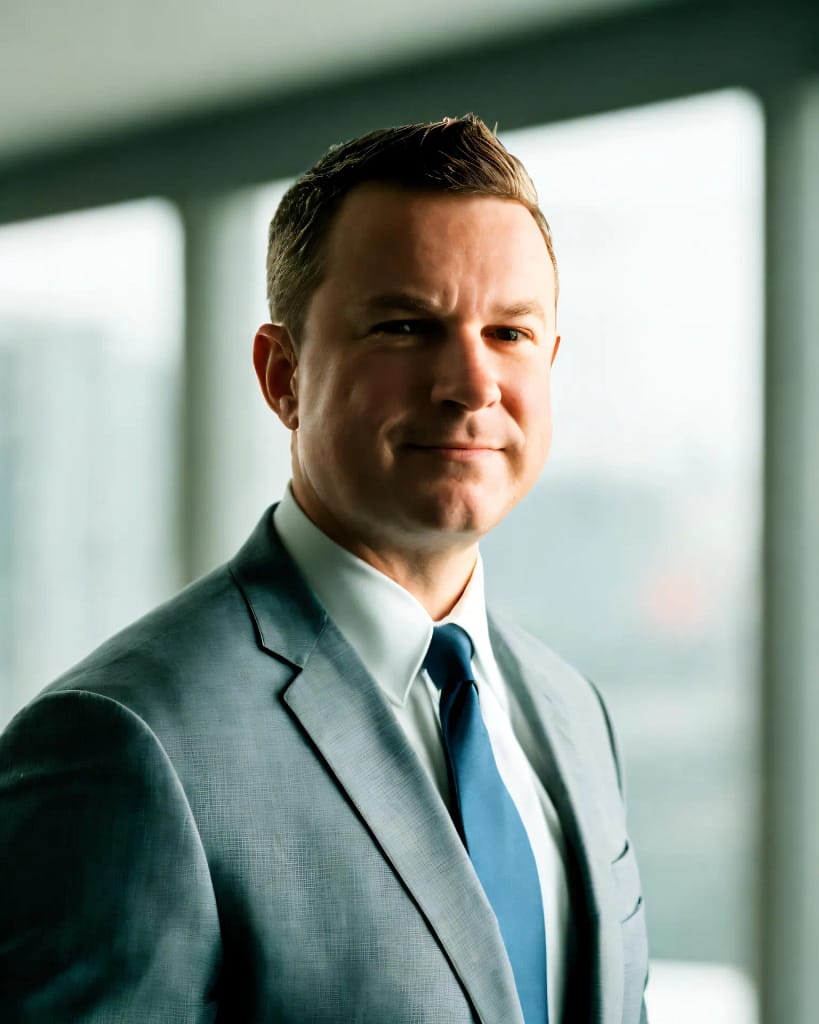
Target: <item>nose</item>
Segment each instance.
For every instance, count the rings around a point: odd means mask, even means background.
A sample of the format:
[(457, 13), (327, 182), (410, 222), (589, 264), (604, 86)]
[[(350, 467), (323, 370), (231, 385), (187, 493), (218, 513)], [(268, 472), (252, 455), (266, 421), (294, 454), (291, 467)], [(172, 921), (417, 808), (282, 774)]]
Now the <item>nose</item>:
[(500, 400), (502, 392), (500, 387), (498, 358), (478, 328), (462, 328), (447, 332), (433, 358), (433, 382), (431, 396), (433, 403), (452, 403), (473, 411), (489, 406)]

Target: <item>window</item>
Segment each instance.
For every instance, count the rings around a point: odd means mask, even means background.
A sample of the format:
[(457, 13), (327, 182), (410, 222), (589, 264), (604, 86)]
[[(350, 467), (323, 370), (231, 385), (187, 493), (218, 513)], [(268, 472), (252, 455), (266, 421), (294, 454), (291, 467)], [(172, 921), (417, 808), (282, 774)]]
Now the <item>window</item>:
[(756, 1019), (750, 976), (755, 940), (758, 763), (757, 736), (763, 317), (763, 127), (759, 107), (747, 94), (728, 92), (508, 134), (502, 140), (532, 171), (553, 234), (562, 278), (557, 326), (563, 340), (553, 372), (554, 442), (549, 463), (534, 491), (483, 544), (489, 595), (598, 684), (613, 711), (626, 755), (630, 828), (640, 857), (654, 964), (650, 992), (657, 1019), (747, 1024)]
[[(630, 829), (641, 860), (653, 960), (649, 997), (652, 1020), (752, 1024), (758, 1019), (752, 967), (756, 934), (757, 864), (759, 555), (761, 523), (763, 295), (763, 125), (759, 107), (748, 94), (731, 91), (502, 135), (532, 173), (554, 234), (561, 279), (558, 325), (563, 340), (553, 373), (554, 441), (550, 461), (532, 494), (483, 543), (489, 603), (510, 612), (598, 684), (612, 709), (626, 758)], [(211, 565), (234, 552), (265, 504), (278, 499), (289, 476), (289, 437), (258, 395), (249, 360), (251, 331), (265, 318), (264, 267), (267, 225), (286, 186), (279, 183), (227, 197), (212, 218), (225, 251), (217, 263), (231, 267), (230, 286), (212, 297), (222, 366), (235, 363), (235, 344), (247, 344), (240, 377), (221, 406), (239, 440), (218, 474), (219, 492), (240, 503), (210, 560)]]
[(179, 220), (167, 203), (150, 200), (0, 228), (0, 633), (0, 677), (11, 682), (0, 691), (0, 727), (45, 684), (119, 628), (176, 590), (181, 580), (177, 558), (178, 398), (181, 364), (182, 244)]

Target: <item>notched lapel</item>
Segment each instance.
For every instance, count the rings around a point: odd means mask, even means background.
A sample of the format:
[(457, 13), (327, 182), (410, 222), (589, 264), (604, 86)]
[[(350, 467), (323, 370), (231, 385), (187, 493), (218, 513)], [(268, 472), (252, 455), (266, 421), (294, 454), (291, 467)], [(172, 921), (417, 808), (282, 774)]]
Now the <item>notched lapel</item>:
[[(594, 988), (591, 1000), (598, 1024), (620, 1024), (623, 1001), (624, 971), (623, 941), (617, 914), (613, 906), (614, 896), (610, 866), (611, 838), (610, 815), (595, 787), (594, 774), (588, 770), (589, 753), (582, 750), (583, 738), (549, 669), (544, 667), (544, 659), (528, 638), (505, 628), (491, 615), (489, 621), (491, 642), (499, 667), (526, 724), (520, 740), (530, 762), (555, 805), (567, 843), (574, 856), (584, 886), (592, 927), (592, 976)], [(579, 685), (589, 685), (579, 677)]]
[(300, 722), (432, 929), (482, 1022), (522, 1022), (513, 977), (496, 922), (446, 808), (375, 684), (337, 629), (329, 622), (302, 672), (285, 691), (284, 700)]
[(419, 908), (456, 973), (480, 1021), (523, 1024), (512, 972), (495, 918), (444, 804), (377, 686), (339, 630), (326, 615), (284, 549), (274, 529), (271, 508), (231, 566), (254, 621), (260, 646), (301, 669), (283, 694), (285, 703), (304, 729), (332, 775), (366, 825), (375, 842)]

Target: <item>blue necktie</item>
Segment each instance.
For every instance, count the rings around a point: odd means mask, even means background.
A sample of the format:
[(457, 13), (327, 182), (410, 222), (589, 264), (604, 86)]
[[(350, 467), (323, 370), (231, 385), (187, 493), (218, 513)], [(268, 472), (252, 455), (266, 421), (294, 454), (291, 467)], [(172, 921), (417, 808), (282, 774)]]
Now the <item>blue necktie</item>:
[(482, 886), (495, 913), (511, 964), (526, 1024), (548, 1024), (545, 925), (538, 874), (534, 855), (518, 811), (499, 773), (481, 712), (471, 665), (472, 643), (467, 633), (454, 623), (436, 627), (423, 665), (441, 692), (440, 716), (451, 781), (456, 799), (459, 831)]

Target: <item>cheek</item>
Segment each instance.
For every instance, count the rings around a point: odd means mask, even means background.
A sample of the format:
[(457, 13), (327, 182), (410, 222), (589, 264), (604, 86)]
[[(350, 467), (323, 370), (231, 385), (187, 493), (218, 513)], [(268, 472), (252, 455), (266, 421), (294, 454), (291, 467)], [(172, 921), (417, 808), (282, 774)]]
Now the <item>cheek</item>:
[(548, 455), (552, 434), (552, 416), (550, 391), (548, 377), (539, 379), (533, 375), (534, 379), (527, 381), (516, 396), (517, 400), (514, 416), (523, 433), (526, 451), (531, 459), (542, 460)]
[(382, 428), (401, 418), (407, 409), (411, 407), (414, 374), (411, 367), (399, 360), (383, 358), (372, 360), (346, 376), (341, 389), (341, 399), (345, 404), (350, 419), (358, 429), (374, 436)]
[(390, 428), (402, 418), (408, 406), (409, 376), (398, 368), (371, 364), (363, 366), (337, 364), (324, 369), (323, 376), (311, 378), (311, 387), (304, 387), (300, 404), (303, 443), (308, 444), (311, 450), (323, 452), (322, 458), (346, 462), (373, 459), (377, 450), (388, 446)]
[(536, 433), (549, 428), (551, 421), (551, 401), (549, 376), (543, 373), (533, 372), (520, 380), (508, 404), (514, 411), (515, 420), (528, 432)]

